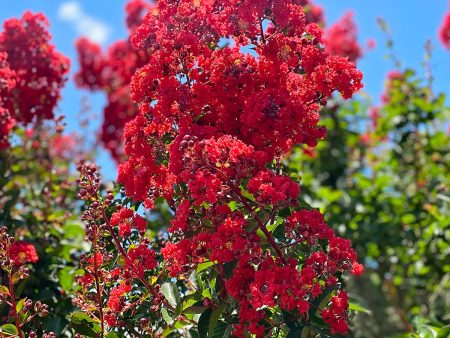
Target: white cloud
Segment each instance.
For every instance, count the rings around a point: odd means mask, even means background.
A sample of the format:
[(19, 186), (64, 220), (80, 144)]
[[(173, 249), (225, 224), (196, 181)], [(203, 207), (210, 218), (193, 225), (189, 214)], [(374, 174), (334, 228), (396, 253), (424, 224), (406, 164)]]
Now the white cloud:
[(88, 37), (93, 41), (102, 44), (108, 39), (111, 33), (112, 29), (109, 25), (85, 13), (79, 2), (75, 1), (66, 1), (59, 6), (57, 15), (60, 20), (70, 23), (74, 28), (78, 34)]

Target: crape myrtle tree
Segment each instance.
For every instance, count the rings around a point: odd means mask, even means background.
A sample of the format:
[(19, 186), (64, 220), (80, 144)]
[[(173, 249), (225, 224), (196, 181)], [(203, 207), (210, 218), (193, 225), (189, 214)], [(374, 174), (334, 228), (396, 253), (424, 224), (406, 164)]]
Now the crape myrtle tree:
[[(67, 336), (82, 337), (379, 337), (409, 330), (444, 338), (448, 332), (448, 264), (448, 138), (441, 122), (447, 113), (444, 96), (432, 93), (430, 75), (422, 82), (413, 71), (401, 69), (390, 74), (380, 107), (371, 107), (360, 99), (347, 100), (362, 87), (362, 74), (355, 66), (363, 54), (351, 13), (347, 13), (336, 23), (326, 28), (322, 9), (307, 0), (216, 1), (212, 0), (165, 0), (151, 5), (143, 0), (131, 0), (126, 5), (128, 37), (112, 45), (106, 52), (84, 37), (76, 43), (80, 65), (74, 80), (80, 88), (104, 92), (108, 98), (99, 139), (119, 165), (117, 185), (104, 189), (96, 165), (79, 161), (78, 196), (86, 203), (81, 217), (71, 170), (75, 159), (88, 156), (77, 149), (77, 137), (62, 134), (64, 122), (56, 113), (61, 90), (67, 78), (69, 61), (51, 45), (47, 19), (41, 14), (25, 13), (21, 19), (7, 20), (0, 35), (0, 262), (0, 335), (7, 337)], [(354, 311), (368, 311), (350, 300), (356, 297), (373, 314), (352, 318)], [(441, 41), (448, 44), (447, 18), (440, 31)], [(356, 255), (369, 273), (348, 279), (347, 274), (360, 275), (364, 270)]]
[[(107, 103), (104, 109), (102, 126), (99, 137), (101, 142), (117, 163), (124, 160), (123, 140), (122, 135), (124, 125), (137, 115), (137, 106), (130, 96), (129, 85), (134, 72), (148, 62), (149, 56), (146, 50), (137, 50), (131, 43), (130, 38), (118, 41), (108, 48), (107, 53), (103, 53), (99, 45), (83, 37), (76, 42), (80, 67), (75, 77), (76, 86), (94, 91), (103, 91), (107, 97)], [(132, 35), (146, 13), (154, 7), (142, 0), (131, 0), (126, 7), (126, 23), (130, 35)]]
[[(388, 74), (380, 105), (374, 107), (367, 99), (358, 99), (347, 103), (332, 101), (321, 111), (322, 121), (329, 131), (326, 141), (322, 142), (313, 150), (297, 147), (284, 163), (292, 175), (302, 176), (304, 198), (313, 205), (320, 208), (342, 236), (350, 239), (366, 269), (364, 277), (352, 284), (352, 295), (371, 313), (361, 314), (354, 320), (357, 336), (366, 337), (390, 336), (402, 332), (416, 330), (417, 335), (406, 334), (405, 338), (429, 334), (445, 337), (449, 334), (449, 318), (450, 302), (448, 291), (450, 286), (449, 235), (449, 179), (448, 170), (450, 147), (448, 139), (448, 122), (449, 110), (444, 93), (435, 93), (432, 87), (433, 75), (430, 71), (430, 46), (428, 45), (423, 76), (398, 64), (398, 68)], [(445, 28), (441, 28), (440, 34), (444, 45), (448, 41), (442, 38)], [(389, 37), (388, 45), (393, 45)]]
[[(77, 279), (81, 286), (74, 303), (82, 310), (71, 315), (77, 333), (95, 336), (250, 336), (336, 336), (348, 334), (349, 299), (341, 284), (343, 274), (348, 271), (358, 275), (363, 271), (349, 240), (336, 236), (319, 211), (309, 208), (302, 198), (298, 182), (285, 173), (281, 161), (295, 144), (304, 144), (313, 147), (325, 136), (325, 127), (318, 126), (320, 108), (337, 91), (346, 100), (362, 87), (362, 74), (348, 58), (330, 54), (322, 48), (322, 30), (318, 24), (307, 20), (304, 9), (305, 1), (171, 1), (160, 1), (144, 18), (131, 37), (131, 44), (147, 55), (148, 61), (134, 73), (130, 85), (131, 98), (137, 105), (137, 116), (126, 124), (123, 135), (127, 160), (120, 165), (118, 180), (125, 188), (102, 194), (99, 190), (100, 178), (95, 166), (81, 162), (80, 196), (88, 205), (83, 217), (92, 250), (81, 259), (85, 273)], [(168, 231), (149, 231), (141, 210), (150, 211), (164, 204), (174, 215)]]
[(78, 152), (75, 139), (71, 136), (62, 134), (64, 124), (62, 116), (56, 116), (55, 112), (61, 89), (66, 81), (69, 67), (69, 60), (57, 51), (51, 43), (47, 20), (43, 15), (26, 12), (21, 18), (6, 20), (0, 33), (0, 255), (0, 337), (49, 337), (60, 334), (69, 325), (66, 316), (74, 310), (68, 294), (74, 285), (74, 270), (79, 266), (76, 257), (81, 251), (84, 232), (79, 215), (80, 206), (76, 194), (76, 178), (71, 174), (71, 162)]

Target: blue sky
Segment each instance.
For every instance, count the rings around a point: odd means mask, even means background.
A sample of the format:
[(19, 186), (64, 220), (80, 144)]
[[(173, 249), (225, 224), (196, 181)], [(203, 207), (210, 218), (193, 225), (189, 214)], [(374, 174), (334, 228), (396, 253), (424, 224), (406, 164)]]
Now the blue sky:
[[(384, 38), (376, 22), (377, 17), (381, 17), (388, 22), (395, 43), (394, 47), (397, 55), (403, 62), (403, 67), (411, 67), (423, 73), (424, 47), (426, 39), (431, 39), (434, 46), (433, 57), (431, 61), (435, 83), (435, 91), (449, 93), (450, 89), (450, 54), (439, 43), (437, 37), (438, 28), (442, 21), (443, 16), (450, 6), (447, 0), (432, 0), (425, 4), (420, 0), (380, 0), (376, 1), (348, 0), (315, 0), (316, 4), (324, 5), (327, 24), (332, 24), (348, 10), (353, 10), (359, 29), (359, 36), (362, 46), (370, 38), (374, 38), (377, 44), (376, 48), (368, 52), (358, 65), (364, 73), (365, 90), (377, 100), (383, 88), (384, 77), (393, 66), (392, 62), (386, 59), (386, 49), (384, 45)], [(0, 21), (21, 15), (25, 10), (40, 11), (44, 12), (51, 22), (50, 30), (58, 50), (72, 59), (71, 73), (76, 72), (77, 64), (74, 42), (81, 35), (87, 35), (106, 46), (118, 39), (126, 37), (124, 6), (127, 0), (81, 0), (77, 1), (55, 0), (48, 1), (24, 0), (5, 1), (0, 12)], [(102, 94), (95, 95), (76, 89), (73, 83), (69, 81), (63, 93), (60, 109), (67, 117), (68, 131), (76, 131), (83, 135), (89, 135), (89, 131), (81, 131), (78, 125), (81, 99), (86, 96), (89, 100), (91, 109), (97, 117), (91, 120), (91, 129), (95, 130), (100, 125), (104, 98)], [(107, 179), (114, 179), (116, 174), (114, 166), (106, 153), (101, 151), (98, 160)]]

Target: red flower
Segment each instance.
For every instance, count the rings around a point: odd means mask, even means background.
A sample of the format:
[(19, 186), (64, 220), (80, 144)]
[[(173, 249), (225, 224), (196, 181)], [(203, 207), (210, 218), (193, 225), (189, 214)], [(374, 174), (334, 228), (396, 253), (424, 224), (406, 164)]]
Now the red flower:
[(128, 259), (125, 260), (125, 264), (126, 268), (130, 269), (134, 277), (140, 278), (144, 277), (145, 271), (151, 270), (157, 266), (157, 264), (154, 251), (150, 249), (147, 245), (143, 244), (139, 244), (139, 246), (135, 248), (131, 248), (128, 253)]
[(293, 181), (289, 177), (276, 175), (272, 171), (266, 170), (260, 172), (255, 176), (250, 179), (247, 187), (249, 192), (253, 194), (259, 202), (274, 205), (282, 202), (287, 203), (298, 198), (300, 191), (298, 184)]
[(16, 86), (15, 78), (16, 74), (9, 66), (7, 59), (7, 54), (3, 52), (0, 52), (0, 118), (0, 150), (9, 146), (9, 134), (15, 125), (15, 121), (10, 111), (5, 107), (5, 103), (10, 95), (12, 90)]
[(449, 12), (445, 14), (443, 21), (439, 29), (439, 38), (441, 42), (446, 49), (450, 49), (450, 12)]
[(22, 241), (17, 241), (12, 244), (9, 248), (9, 257), (13, 260), (15, 265), (18, 266), (28, 263), (36, 263), (39, 258), (36, 252), (35, 248), (32, 244)]
[(47, 29), (49, 24), (45, 16), (41, 13), (34, 14), (30, 12), (25, 12), (21, 19), (11, 19), (4, 21), (3, 30), (0, 34), (0, 52), (6, 52), (9, 65), (16, 75), (16, 89), (14, 94), (3, 98), (5, 105), (16, 121), (26, 124), (37, 118), (42, 119), (52, 119), (54, 109), (60, 97), (60, 92), (65, 82), (69, 67), (69, 59), (57, 52), (50, 42), (51, 36)]
[(331, 54), (346, 57), (353, 62), (355, 62), (362, 56), (362, 52), (357, 40), (357, 27), (353, 20), (353, 12), (347, 12), (341, 19), (326, 30), (324, 37), (324, 42), (326, 50)]
[(132, 229), (137, 229), (142, 235), (146, 229), (147, 223), (145, 219), (139, 215), (134, 213), (131, 209), (127, 208), (121, 208), (120, 210), (113, 213), (110, 220), (111, 225), (119, 227), (119, 235), (122, 237), (128, 237), (131, 233)]
[[(123, 307), (123, 300), (122, 296), (131, 291), (132, 288), (131, 285), (125, 284), (120, 284), (120, 285), (112, 289), (109, 295), (109, 298), (107, 303), (110, 309), (115, 312), (119, 312)], [(111, 319), (111, 325), (113, 321)]]
[[(125, 124), (136, 116), (137, 106), (130, 98), (129, 86), (133, 73), (148, 61), (148, 56), (146, 52), (134, 49), (128, 39), (119, 41), (110, 47), (106, 53), (102, 52), (101, 47), (85, 38), (80, 38), (76, 44), (80, 68), (79, 72), (75, 76), (77, 86), (95, 91), (103, 91), (107, 96), (107, 104), (104, 109), (104, 119), (101, 130), (100, 139), (104, 146), (111, 154), (114, 160), (119, 163), (124, 159), (123, 139), (122, 135)], [(132, 0), (126, 4), (126, 23), (131, 35), (140, 24), (145, 14), (153, 8), (146, 2), (142, 0)]]
[[(110, 55), (102, 57), (115, 64), (110, 66), (122, 89), (129, 83), (132, 98), (137, 105), (137, 114), (124, 128), (125, 151), (129, 158), (119, 166), (119, 182), (124, 185), (127, 196), (144, 203), (145, 208), (152, 208), (157, 198), (164, 198), (175, 212), (170, 229), (171, 234), (162, 251), (164, 266), (172, 277), (188, 275), (200, 262), (213, 261), (219, 274), (224, 264), (237, 267), (222, 276), (228, 294), (238, 305), (239, 323), (233, 327), (237, 337), (250, 333), (260, 337), (265, 335), (264, 321), (267, 307), (295, 310), (302, 316), (309, 311), (311, 301), (320, 295), (326, 286), (337, 282), (336, 276), (352, 269), (357, 272), (356, 254), (347, 241), (335, 236), (318, 211), (298, 210), (299, 185), (287, 176), (279, 175), (275, 164), (297, 144), (314, 147), (327, 131), (319, 125), (319, 110), (336, 91), (347, 99), (362, 87), (362, 74), (346, 56), (331, 55), (321, 47), (320, 14), (310, 2), (305, 0), (235, 1), (177, 1), (159, 0), (155, 11), (143, 18), (130, 40), (144, 56), (138, 70), (130, 60), (129, 69), (136, 71), (129, 82), (123, 68), (115, 65), (125, 61)], [(141, 278), (157, 265), (153, 251), (141, 242), (137, 247), (131, 245), (124, 268), (134, 277)], [(111, 217), (111, 224), (118, 226), (121, 236), (126, 236), (134, 229), (133, 213), (121, 209)], [(120, 91), (107, 81), (103, 82), (103, 66), (92, 61), (85, 66), (100, 73), (92, 83), (116, 93)], [(353, 28), (338, 26), (339, 37), (355, 42)], [(284, 236), (271, 237), (266, 227), (278, 225)], [(288, 259), (289, 255), (299, 246), (304, 253), (298, 259)], [(292, 214), (286, 222), (280, 222), (280, 210)], [(233, 44), (221, 48), (221, 38), (233, 39)], [(254, 53), (242, 53), (242, 46), (254, 45)], [(266, 28), (261, 28), (261, 19), (271, 22)], [(137, 3), (136, 10), (138, 21), (142, 10)], [(135, 57), (125, 52), (120, 55)], [(121, 142), (117, 136), (112, 142)]]
[(347, 294), (343, 291), (339, 290), (336, 296), (331, 297), (331, 305), (323, 310), (322, 309), (321, 315), (325, 322), (331, 326), (331, 332), (334, 334), (341, 334), (345, 335), (348, 331), (347, 318), (348, 302), (348, 298)]

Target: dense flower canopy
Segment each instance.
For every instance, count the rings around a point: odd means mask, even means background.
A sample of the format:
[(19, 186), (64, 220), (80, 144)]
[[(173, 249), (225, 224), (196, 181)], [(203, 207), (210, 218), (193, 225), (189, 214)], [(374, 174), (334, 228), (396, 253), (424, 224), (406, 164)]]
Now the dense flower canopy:
[(51, 37), (48, 31), (48, 22), (44, 15), (40, 13), (34, 14), (30, 12), (26, 12), (21, 19), (14, 19), (6, 20), (3, 25), (3, 30), (0, 34), (0, 52), (6, 53), (9, 66), (15, 73), (16, 86), (11, 95), (6, 97), (4, 104), (8, 109), (13, 117), (19, 122), (28, 123), (34, 120), (51, 119), (54, 115), (54, 109), (60, 97), (60, 91), (65, 82), (69, 67), (69, 59), (57, 52), (50, 42)]
[(50, 42), (51, 37), (48, 31), (48, 22), (44, 15), (40, 13), (34, 14), (30, 12), (26, 12), (21, 19), (9, 19), (4, 22), (3, 29), (0, 33), (0, 150), (9, 146), (9, 135), (16, 123), (23, 124), (34, 123), (54, 117), (54, 109), (60, 97), (60, 92), (65, 82), (69, 67), (69, 59), (57, 52)]
[(0, 149), (10, 146), (8, 140), (10, 132), (14, 126), (15, 121), (9, 110), (5, 106), (7, 102), (12, 90), (15, 86), (15, 72), (11, 70), (7, 61), (7, 54), (1, 51), (0, 56)]
[[(109, 151), (116, 162), (123, 160), (123, 145), (122, 134), (124, 125), (136, 115), (136, 105), (130, 98), (129, 85), (132, 76), (137, 69), (148, 62), (147, 52), (135, 50), (128, 39), (118, 41), (111, 46), (106, 53), (103, 53), (100, 46), (86, 38), (80, 38), (76, 44), (79, 60), (80, 68), (75, 76), (75, 80), (78, 86), (92, 90), (101, 90), (107, 94), (107, 104), (104, 109), (102, 128), (100, 134), (100, 139), (104, 146)], [(126, 22), (130, 34), (132, 34), (141, 21), (145, 13), (151, 11), (152, 7), (146, 2), (142, 0), (133, 0), (126, 5)]]
[[(128, 160), (119, 166), (119, 181), (125, 185), (126, 193), (137, 201), (144, 201), (147, 208), (152, 208), (156, 197), (163, 196), (176, 212), (171, 229), (173, 237), (162, 251), (171, 275), (175, 277), (187, 273), (206, 260), (216, 260), (221, 264), (237, 262), (233, 274), (225, 282), (227, 292), (239, 302), (240, 324), (235, 326), (235, 334), (242, 336), (247, 330), (261, 337), (265, 329), (261, 322), (265, 316), (261, 306), (277, 306), (303, 314), (308, 311), (310, 301), (323, 292), (324, 285), (336, 283), (334, 275), (346, 271), (362, 272), (348, 241), (335, 236), (324, 222), (320, 213), (299, 211), (299, 223), (292, 222), (292, 241), (307, 242), (311, 254), (300, 270), (298, 259), (286, 257), (253, 208), (264, 210), (273, 206), (272, 214), (285, 207), (298, 208), (299, 185), (271, 165), (296, 144), (316, 145), (317, 141), (325, 136), (325, 127), (318, 126), (320, 105), (325, 103), (336, 90), (346, 99), (361, 87), (362, 75), (346, 57), (331, 55), (322, 49), (321, 28), (315, 23), (308, 23), (301, 2), (269, 0), (261, 2), (209, 1), (166, 1), (158, 2), (157, 10), (146, 15), (132, 39), (133, 44), (149, 56), (148, 63), (137, 70), (131, 81), (131, 93), (139, 108), (138, 116), (126, 125), (124, 135)], [(302, 237), (300, 230), (307, 226), (315, 227), (318, 238), (330, 244), (312, 250), (315, 240)], [(339, 333), (347, 331), (340, 321), (329, 321)], [(242, 206), (242, 210), (232, 210), (228, 204), (233, 198)], [(287, 278), (284, 283), (272, 278), (283, 274)], [(265, 241), (255, 234), (257, 228), (265, 234)], [(243, 196), (244, 186), (255, 199)], [(207, 226), (195, 219), (209, 220), (212, 226)], [(271, 248), (273, 256), (266, 253), (267, 244)], [(266, 290), (259, 296), (255, 290)]]
[[(381, 99), (375, 107), (364, 92), (346, 103), (363, 85), (357, 63), (372, 43), (363, 48), (358, 44), (356, 23), (350, 11), (330, 27), (325, 24), (325, 10), (310, 0), (127, 0), (125, 21), (129, 36), (104, 48), (84, 37), (75, 42), (80, 66), (73, 79), (78, 87), (103, 93), (107, 97), (102, 127), (97, 135), (64, 134), (65, 116), (57, 114), (61, 90), (67, 78), (69, 61), (53, 47), (46, 16), (27, 12), (20, 18), (5, 20), (0, 36), (0, 336), (56, 338), (60, 336), (121, 337), (388, 337), (406, 334), (447, 336), (450, 299), (445, 292), (448, 281), (449, 216), (448, 175), (449, 152), (447, 98), (435, 90), (431, 43), (426, 43), (425, 76), (404, 68), (392, 49), (393, 42), (386, 22), (379, 20), (396, 69), (388, 73)], [(118, 165), (118, 182), (103, 183), (95, 158), (98, 137)], [(450, 46), (450, 16), (446, 14), (439, 33), (445, 48)], [(63, 3), (59, 12), (83, 14), (79, 3)], [(365, 271), (361, 262), (368, 263), (366, 277), (356, 278)]]
[[(187, 1), (177, 5), (160, 1), (157, 15), (152, 13), (147, 16), (133, 39), (134, 44), (151, 54), (148, 64), (138, 70), (131, 83), (132, 98), (139, 103), (140, 115), (127, 128), (126, 134), (129, 159), (120, 169), (121, 180), (126, 186), (129, 194), (143, 200), (146, 192), (153, 184), (162, 195), (171, 193), (170, 183), (178, 175), (183, 155), (179, 146), (185, 134), (195, 136), (199, 141), (224, 134), (232, 135), (257, 150), (266, 152), (266, 162), (288, 151), (294, 144), (303, 143), (313, 146), (325, 135), (325, 130), (318, 126), (318, 103), (324, 103), (336, 89), (346, 98), (361, 87), (361, 74), (352, 64), (342, 57), (329, 55), (320, 48), (322, 30), (315, 24), (306, 24), (302, 7), (294, 2), (269, 2), (257, 5), (250, 2), (240, 5), (240, 11), (234, 11), (237, 4), (220, 5), (211, 1), (199, 3)], [(170, 152), (169, 166), (159, 165), (156, 156), (168, 157)], [(253, 45), (256, 55), (243, 53), (240, 48)], [(229, 46), (221, 47), (222, 38), (231, 38)], [(164, 136), (174, 140), (164, 145), (160, 140)], [(155, 138), (154, 145), (143, 141), (149, 138)], [(271, 22), (265, 31), (262, 22)], [(165, 179), (151, 179), (157, 175)]]

